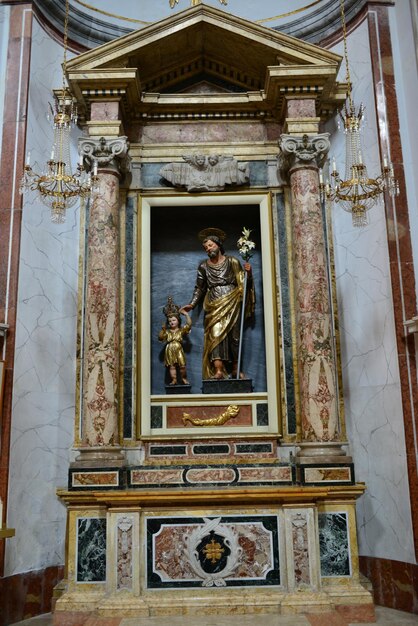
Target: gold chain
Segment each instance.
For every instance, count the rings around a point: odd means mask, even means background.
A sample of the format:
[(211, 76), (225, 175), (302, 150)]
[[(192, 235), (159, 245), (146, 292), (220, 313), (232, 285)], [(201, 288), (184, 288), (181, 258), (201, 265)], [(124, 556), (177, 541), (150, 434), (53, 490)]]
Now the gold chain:
[(69, 0), (66, 0), (65, 7), (64, 31), (64, 39), (63, 43), (64, 43), (63, 66), (63, 90), (65, 93), (65, 80), (67, 60), (68, 33), (69, 6)]
[[(74, 2), (97, 13), (121, 20), (144, 25), (148, 25), (154, 23), (154, 22), (140, 20), (123, 16), (105, 11), (97, 8), (80, 0), (74, 0)], [(271, 21), (282, 19), (282, 18), (297, 14), (306, 10), (320, 3), (323, 0), (317, 0), (295, 10), (271, 17), (258, 20), (255, 20), (255, 22), (260, 24)]]
[(345, 16), (344, 4), (344, 0), (340, 0), (341, 14), (341, 19), (343, 35), (344, 54), (346, 69), (347, 94), (348, 102), (349, 100), (350, 114), (353, 110), (353, 105), (351, 87), (351, 78), (349, 68), (348, 56), (347, 39), (347, 34)]
[(255, 20), (256, 23), (263, 23), (280, 19), (293, 15), (297, 14), (306, 10), (320, 3), (323, 0), (315, 0), (315, 1), (298, 9), (285, 13), (270, 17), (271, 18), (266, 18), (258, 20)]
[(84, 7), (104, 15), (122, 20), (140, 24), (147, 25), (151, 24), (154, 22), (145, 21), (127, 17), (122, 16), (115, 14), (99, 9), (80, 0), (74, 0), (74, 2)]

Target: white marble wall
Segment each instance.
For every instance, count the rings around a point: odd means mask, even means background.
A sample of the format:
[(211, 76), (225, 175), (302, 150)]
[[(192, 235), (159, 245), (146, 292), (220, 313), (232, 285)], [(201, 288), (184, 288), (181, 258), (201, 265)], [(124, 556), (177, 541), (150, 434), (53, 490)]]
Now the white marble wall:
[[(7, 542), (6, 555), (6, 575), (64, 563), (65, 509), (55, 495), (57, 486), (65, 486), (74, 426), (76, 328), (78, 261), (79, 209), (69, 209), (66, 224), (58, 226), (50, 222), (49, 211), (31, 193), (24, 200), (20, 259), (13, 406), (11, 439), (8, 514), (8, 526), (16, 529), (16, 538)], [(62, 60), (62, 48), (50, 39), (34, 19), (28, 120), (27, 147), (32, 150), (32, 160), (42, 164), (49, 158), (52, 141), (52, 126), (46, 118), (46, 105), (51, 99), (51, 87), (61, 87), (60, 64)]]
[[(366, 482), (367, 491), (358, 504), (359, 551), (364, 555), (414, 562), (414, 555), (399, 372), (396, 346), (384, 209), (382, 203), (369, 212), (370, 224), (364, 229), (353, 229), (350, 215), (335, 204), (333, 211), (336, 268), (346, 417), (348, 434), (354, 459), (357, 480)], [(349, 54), (355, 102), (366, 104), (367, 124), (364, 134), (364, 156), (371, 175), (377, 175), (380, 170), (373, 88), (372, 84), (367, 23), (363, 23), (349, 38)], [(331, 138), (331, 154), (335, 154), (340, 171), (344, 171), (344, 135), (335, 132), (335, 125), (329, 123), (327, 130), (334, 133)], [(342, 44), (332, 50), (342, 54)], [(342, 67), (341, 80), (346, 76)]]

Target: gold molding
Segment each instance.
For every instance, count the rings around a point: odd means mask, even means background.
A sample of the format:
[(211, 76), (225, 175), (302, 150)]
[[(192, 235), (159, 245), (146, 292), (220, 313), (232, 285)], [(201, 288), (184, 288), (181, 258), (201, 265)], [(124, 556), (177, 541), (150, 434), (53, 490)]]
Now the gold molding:
[(217, 489), (197, 489), (191, 488), (187, 490), (170, 489), (152, 490), (140, 489), (125, 491), (120, 490), (100, 491), (70, 491), (62, 489), (57, 489), (57, 496), (67, 504), (82, 506), (102, 506), (171, 507), (180, 508), (184, 506), (202, 506), (206, 508), (215, 505), (221, 506), (266, 505), (271, 506), (295, 503), (300, 504), (315, 504), (329, 501), (350, 502), (363, 495), (366, 488), (364, 482), (347, 486), (309, 487), (292, 486), (256, 487), (242, 487), (236, 486), (232, 488), (224, 487)]
[[(140, 24), (145, 26), (156, 23), (159, 20), (147, 21), (123, 16), (100, 9), (80, 0), (74, 0), (74, 2), (88, 9), (105, 16), (114, 18), (132, 23)], [(323, 0), (314, 0), (314, 1), (300, 8), (277, 15), (256, 20), (253, 20), (257, 23), (262, 24), (267, 22), (276, 21), (305, 11), (319, 4)]]

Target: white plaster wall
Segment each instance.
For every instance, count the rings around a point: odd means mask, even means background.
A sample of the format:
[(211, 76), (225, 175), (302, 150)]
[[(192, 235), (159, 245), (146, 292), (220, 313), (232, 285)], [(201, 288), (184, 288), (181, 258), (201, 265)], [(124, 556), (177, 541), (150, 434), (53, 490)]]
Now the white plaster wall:
[(6, 75), (7, 53), (9, 30), (10, 7), (2, 5), (0, 8), (0, 160), (1, 158), (2, 145), (3, 123), (4, 108), (5, 86)]
[(417, 147), (418, 143), (418, 127), (416, 110), (418, 101), (418, 78), (417, 57), (413, 33), (411, 6), (411, 2), (403, 0), (398, 0), (393, 8), (389, 10), (393, 54), (396, 85), (396, 91), (400, 121), (400, 131), (402, 143), (403, 165), (407, 188), (407, 197), (408, 203), (415, 276), (418, 277), (418, 183), (417, 179), (418, 163)]
[[(367, 492), (358, 502), (359, 554), (415, 563), (414, 555), (399, 372), (397, 357), (384, 207), (380, 204), (369, 212), (370, 223), (365, 229), (357, 229), (352, 226), (350, 214), (343, 211), (337, 204), (333, 210), (336, 275), (340, 326), (344, 391), (347, 428), (356, 470), (356, 480), (366, 482)], [(367, 23), (363, 22), (348, 38), (350, 69), (354, 86), (354, 100), (358, 105), (361, 101), (366, 105), (367, 121), (363, 139), (365, 161), (372, 176), (378, 174), (380, 167)], [(327, 130), (331, 131), (331, 153), (336, 156), (339, 171), (344, 171), (344, 136), (336, 131), (335, 124), (329, 123)], [(332, 50), (342, 54), (342, 43)], [(345, 67), (339, 78), (345, 79)]]
[[(70, 447), (73, 441), (75, 390), (75, 367), (78, 258), (79, 210), (69, 209), (66, 224), (58, 226), (50, 222), (49, 210), (30, 194), (25, 199), (23, 211), (17, 318), (14, 387), (10, 459), (10, 472), (8, 510), (8, 526), (16, 529), (16, 538), (8, 541), (6, 551), (6, 575), (37, 569), (64, 562), (65, 510), (55, 495), (57, 486), (66, 486)], [(32, 160), (42, 164), (49, 158), (52, 141), (52, 126), (46, 118), (46, 105), (51, 99), (51, 88), (61, 86), (60, 65), (63, 57), (62, 48), (50, 39), (34, 19), (28, 118), (27, 147), (32, 150)]]

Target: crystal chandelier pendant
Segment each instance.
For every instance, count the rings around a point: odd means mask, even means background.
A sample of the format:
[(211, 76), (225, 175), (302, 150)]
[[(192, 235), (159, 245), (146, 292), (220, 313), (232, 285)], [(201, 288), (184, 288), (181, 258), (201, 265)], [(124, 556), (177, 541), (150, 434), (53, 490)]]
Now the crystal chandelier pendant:
[(30, 153), (28, 153), (23, 176), (20, 185), (20, 192), (35, 191), (44, 205), (49, 206), (51, 213), (51, 221), (56, 224), (62, 224), (65, 220), (67, 209), (73, 207), (80, 198), (88, 198), (96, 186), (97, 180), (97, 166), (95, 166), (93, 178), (85, 169), (82, 158), (80, 158), (76, 171), (72, 171), (70, 151), (70, 135), (72, 126), (77, 124), (77, 109), (76, 102), (65, 83), (65, 75), (68, 25), (69, 0), (66, 0), (66, 8), (64, 30), (64, 45), (63, 82), (61, 90), (56, 90), (54, 107), (49, 104), (53, 117), (53, 124), (54, 138), (50, 156), (42, 173), (38, 173), (30, 166)]
[(348, 57), (344, 8), (344, 0), (340, 0), (345, 62), (346, 63), (347, 99), (344, 110), (340, 115), (343, 124), (345, 136), (345, 170), (344, 179), (341, 178), (333, 158), (331, 181), (323, 182), (323, 173), (320, 171), (320, 191), (322, 200), (331, 200), (340, 204), (344, 210), (351, 213), (353, 226), (362, 228), (368, 224), (368, 211), (373, 207), (386, 190), (392, 196), (399, 195), (399, 186), (394, 176), (393, 166), (384, 156), (384, 164), (380, 175), (375, 178), (370, 178), (364, 161), (361, 140), (361, 132), (364, 119), (364, 108), (362, 104), (357, 110), (353, 102)]

